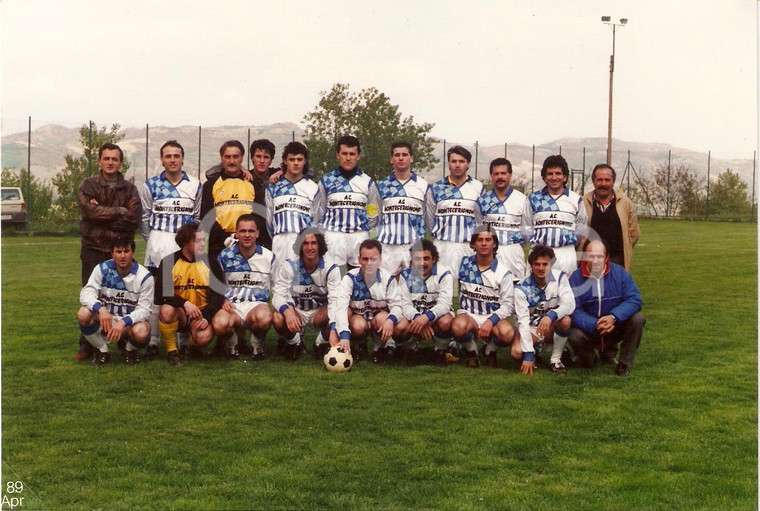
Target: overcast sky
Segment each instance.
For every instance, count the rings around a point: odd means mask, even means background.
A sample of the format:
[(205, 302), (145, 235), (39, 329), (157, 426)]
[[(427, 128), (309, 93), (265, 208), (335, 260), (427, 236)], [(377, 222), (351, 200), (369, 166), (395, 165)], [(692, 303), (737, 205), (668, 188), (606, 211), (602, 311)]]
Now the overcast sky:
[(599, 20), (602, 15), (629, 19), (627, 26), (617, 29), (613, 137), (627, 141), (668, 143), (678, 147), (751, 158), (757, 144), (757, 4), (755, 0), (626, 1), (506, 0), (482, 1), (310, 0), (165, 0), (98, 1), (94, 0), (1, 0), (2, 56), (2, 133), (25, 130), (29, 115), (35, 127), (51, 122), (76, 127), (90, 120), (127, 126), (234, 125), (251, 126), (300, 121), (334, 82), (349, 83), (354, 92), (371, 85), (386, 93), (405, 115), (436, 124), (432, 135), (465, 144), (544, 143), (563, 137), (606, 137), (612, 30)]

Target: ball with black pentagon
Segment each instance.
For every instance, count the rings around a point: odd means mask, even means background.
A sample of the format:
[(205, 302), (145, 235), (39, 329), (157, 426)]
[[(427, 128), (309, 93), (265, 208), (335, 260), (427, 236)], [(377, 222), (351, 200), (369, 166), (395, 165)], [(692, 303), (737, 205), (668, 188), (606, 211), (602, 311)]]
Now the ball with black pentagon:
[(334, 346), (326, 353), (323, 359), (324, 365), (327, 370), (331, 372), (346, 372), (351, 370), (353, 363), (353, 359), (350, 353), (346, 353), (340, 346)]

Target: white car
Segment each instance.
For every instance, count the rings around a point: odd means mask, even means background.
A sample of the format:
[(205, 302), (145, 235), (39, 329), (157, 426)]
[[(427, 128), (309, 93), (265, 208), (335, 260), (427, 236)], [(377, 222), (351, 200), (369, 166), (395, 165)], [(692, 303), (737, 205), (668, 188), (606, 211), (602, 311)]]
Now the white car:
[(17, 187), (2, 187), (0, 190), (0, 219), (3, 226), (12, 225), (21, 228), (26, 229), (28, 220), (27, 215), (26, 206), (21, 189)]

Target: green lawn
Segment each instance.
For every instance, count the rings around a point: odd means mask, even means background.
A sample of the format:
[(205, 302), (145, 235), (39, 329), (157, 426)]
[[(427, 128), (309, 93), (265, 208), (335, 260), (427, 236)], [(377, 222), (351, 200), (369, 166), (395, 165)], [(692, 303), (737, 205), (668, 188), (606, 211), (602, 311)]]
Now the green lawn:
[(25, 497), (21, 509), (267, 509), (757, 509), (757, 224), (642, 220), (642, 241), (635, 249), (633, 272), (642, 292), (647, 326), (636, 364), (628, 378), (616, 378), (608, 366), (588, 371), (573, 369), (562, 379), (543, 369), (532, 378), (520, 376), (505, 352), (500, 353), (500, 368), (374, 366), (364, 361), (347, 374), (328, 373), (309, 356), (293, 364), (272, 357), (263, 362), (191, 362), (174, 369), (161, 360), (128, 367), (117, 362), (98, 369), (71, 359), (76, 349), (79, 278), (78, 240), (70, 237), (15, 237), (2, 239), (2, 484), (21, 480), (23, 492), (4, 496)]

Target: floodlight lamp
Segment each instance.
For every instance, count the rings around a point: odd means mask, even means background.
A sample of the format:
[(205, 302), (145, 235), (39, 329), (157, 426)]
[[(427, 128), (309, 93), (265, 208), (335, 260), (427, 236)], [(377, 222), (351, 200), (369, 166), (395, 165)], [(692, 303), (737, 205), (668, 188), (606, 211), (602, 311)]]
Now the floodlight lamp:
[(626, 25), (628, 20), (627, 18), (621, 18), (620, 21), (621, 25)]
[(607, 23), (611, 21), (611, 17), (609, 16), (602, 16), (601, 19), (601, 21)]

